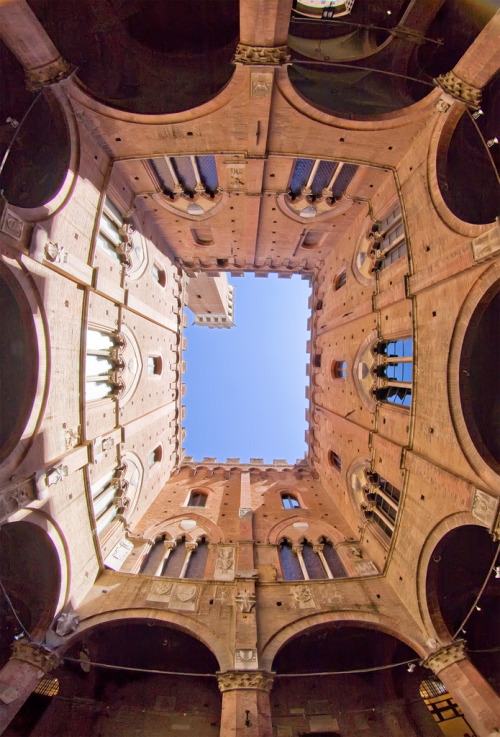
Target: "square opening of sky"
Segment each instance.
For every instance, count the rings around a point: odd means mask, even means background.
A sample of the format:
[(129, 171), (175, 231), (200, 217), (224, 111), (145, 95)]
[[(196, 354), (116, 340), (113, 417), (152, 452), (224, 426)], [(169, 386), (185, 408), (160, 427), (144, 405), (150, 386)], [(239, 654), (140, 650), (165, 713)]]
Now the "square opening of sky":
[(184, 332), (188, 345), (183, 357), (186, 362), (185, 383), (185, 454), (199, 461), (206, 457), (215, 457), (222, 462), (229, 458), (239, 458), (242, 463), (249, 462), (250, 458), (262, 458), (266, 464), (282, 458), (292, 464), (305, 456), (307, 449), (305, 434), (307, 427), (305, 412), (310, 403), (304, 394), (309, 381), (305, 370), (310, 358), (305, 349), (310, 336), (307, 323), (310, 312), (308, 303), (311, 292), (311, 282), (296, 275), (284, 280), (274, 273), (262, 279), (249, 273), (241, 277), (228, 276), (228, 283), (234, 287), (234, 327), (217, 329), (194, 325), (192, 313), (187, 308), (188, 326)]

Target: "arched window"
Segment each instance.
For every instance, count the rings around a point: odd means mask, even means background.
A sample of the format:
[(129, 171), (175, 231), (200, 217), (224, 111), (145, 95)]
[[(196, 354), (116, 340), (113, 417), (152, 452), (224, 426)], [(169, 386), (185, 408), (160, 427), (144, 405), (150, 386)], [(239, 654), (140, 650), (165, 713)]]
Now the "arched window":
[(205, 507), (208, 499), (208, 494), (204, 492), (195, 489), (191, 491), (187, 502), (186, 506), (199, 507)]
[(149, 355), (147, 362), (147, 369), (148, 375), (161, 375), (162, 371), (162, 360), (160, 356), (153, 356)]
[(146, 259), (146, 252), (142, 237), (138, 234), (134, 235), (135, 231), (132, 225), (124, 222), (123, 218), (116, 206), (106, 197), (104, 206), (99, 224), (99, 230), (97, 238), (97, 245), (112, 257), (133, 272), (137, 272)]
[(176, 542), (160, 539), (154, 545), (141, 569), (141, 573), (148, 575), (161, 576), (172, 578), (178, 578), (203, 579), (208, 555), (208, 541), (203, 537), (197, 542), (189, 542), (184, 536)]
[(150, 469), (156, 464), (161, 463), (163, 453), (161, 443), (153, 450), (148, 454), (148, 466)]
[(328, 460), (331, 467), (335, 468), (339, 471), (341, 471), (342, 465), (341, 457), (336, 453), (334, 451), (330, 450), (328, 454)]
[(311, 543), (305, 540), (302, 546), (302, 555), (309, 579), (325, 579), (328, 577), (321, 559), (316, 550)]
[(298, 500), (294, 495), (287, 493), (281, 493), (282, 504), (283, 508), (288, 510), (296, 508), (300, 508), (300, 504)]
[(380, 268), (384, 269), (397, 260), (407, 255), (407, 247), (404, 226), (402, 220), (402, 212), (399, 203), (379, 226), (379, 247), (382, 257)]
[(166, 285), (166, 272), (159, 266), (154, 262), (152, 266), (152, 273), (153, 277), (160, 287), (164, 288)]
[(337, 291), (346, 285), (347, 277), (347, 272), (345, 268), (343, 268), (337, 275), (334, 281), (334, 290)]
[(341, 560), (339, 555), (335, 549), (332, 543), (324, 538), (322, 538), (319, 543), (324, 546), (322, 551), (324, 558), (333, 578), (338, 578), (347, 577), (347, 573)]
[(96, 530), (99, 536), (104, 530), (115, 518), (119, 513), (123, 513), (128, 505), (129, 501), (126, 495), (129, 483), (126, 479), (127, 465), (123, 465), (111, 470), (95, 482), (91, 484), (91, 492), (94, 515), (96, 523)]
[(412, 392), (412, 379), (413, 359), (412, 355), (413, 343), (412, 337), (389, 341), (380, 341), (374, 349), (377, 356), (377, 365), (375, 369), (377, 380), (377, 386), (374, 393), (377, 400), (385, 401), (402, 406), (410, 407)]
[(332, 364), (331, 373), (333, 378), (341, 378), (346, 379), (346, 361), (342, 360), (343, 361), (334, 361)]
[(191, 553), (184, 577), (192, 579), (200, 579), (204, 578), (205, 569), (208, 556), (208, 544), (205, 538), (201, 538), (194, 549), (192, 549)]
[(281, 544), (279, 550), (283, 573), (285, 580), (312, 580), (331, 579), (343, 577), (347, 577), (346, 571), (337, 553), (330, 542), (323, 537), (318, 544), (313, 544), (305, 539), (299, 544), (291, 544), (285, 539)]
[(118, 384), (117, 373), (121, 366), (115, 352), (115, 342), (112, 334), (88, 328), (87, 333), (86, 364), (86, 401), (98, 400), (110, 395)]
[(304, 580), (304, 575), (301, 568), (297, 555), (293, 552), (292, 545), (288, 540), (284, 539), (279, 546), (279, 552), (284, 578), (286, 580)]
[(365, 491), (366, 502), (363, 505), (366, 518), (373, 520), (387, 537), (391, 538), (394, 531), (398, 510), (401, 493), (399, 489), (385, 479), (372, 472), (368, 472), (367, 476), (370, 481), (369, 485)]

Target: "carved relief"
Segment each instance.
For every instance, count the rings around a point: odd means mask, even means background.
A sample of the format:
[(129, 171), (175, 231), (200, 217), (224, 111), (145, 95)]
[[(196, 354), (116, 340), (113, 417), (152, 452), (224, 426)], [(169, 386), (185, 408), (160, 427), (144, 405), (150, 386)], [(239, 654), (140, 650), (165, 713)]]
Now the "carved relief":
[(0, 497), (0, 519), (3, 519), (7, 517), (28, 505), (35, 497), (32, 482), (28, 481), (19, 486), (4, 492)]
[(225, 547), (219, 546), (215, 569), (214, 579), (219, 580), (233, 580), (234, 576), (234, 566), (235, 562), (234, 555), (234, 548), (230, 547)]
[(47, 241), (44, 248), (44, 254), (46, 259), (52, 263), (66, 263), (68, 259), (68, 255), (65, 251), (64, 247), (59, 245), (57, 242)]
[(481, 104), (481, 90), (473, 86), (456, 76), (452, 70), (446, 73), (440, 75), (433, 81), (439, 86), (456, 99), (475, 109), (479, 108)]
[(188, 582), (176, 584), (169, 602), (169, 609), (181, 611), (196, 611), (198, 604), (199, 588), (196, 584), (186, 583)]
[(7, 207), (4, 208), (1, 219), (0, 230), (7, 235), (17, 240), (21, 239), (23, 233), (24, 221), (15, 214)]
[(472, 240), (472, 248), (474, 260), (479, 261), (496, 256), (500, 251), (500, 222), (498, 218), (495, 227)]
[(236, 50), (235, 57), (235, 63), (247, 64), (270, 65), (277, 65), (287, 63), (290, 59), (286, 45), (273, 47), (253, 46), (239, 43)]
[(230, 181), (229, 182), (229, 189), (241, 189), (245, 186), (244, 179), (244, 165), (231, 165), (229, 168)]
[(434, 674), (438, 675), (441, 670), (450, 665), (466, 658), (465, 646), (466, 644), (465, 640), (461, 639), (448, 645), (444, 646), (437, 651), (421, 661), (421, 665), (432, 670)]
[(267, 691), (271, 690), (273, 683), (273, 675), (262, 671), (256, 672), (244, 672), (230, 671), (218, 675), (218, 684), (221, 692), (239, 689), (257, 689)]
[(235, 668), (243, 670), (254, 670), (258, 668), (257, 649), (237, 649), (235, 653)]
[(61, 482), (68, 474), (68, 466), (64, 465), (60, 465), (51, 469), (46, 473), (45, 478), (45, 486), (49, 487), (56, 484)]
[(235, 597), (235, 601), (239, 608), (242, 613), (250, 613), (255, 605), (256, 601), (255, 593), (251, 592), (238, 592)]
[(165, 603), (169, 603), (171, 597), (174, 584), (172, 582), (164, 581), (155, 581), (152, 585), (149, 593), (146, 598), (150, 601), (155, 601)]
[(329, 607), (331, 606), (336, 607), (341, 604), (342, 600), (342, 596), (337, 588), (333, 585), (329, 585), (323, 584), (319, 590), (316, 595), (317, 599), (319, 594), (321, 601), (323, 606)]
[(57, 635), (64, 637), (76, 631), (80, 622), (80, 618), (78, 614), (74, 611), (63, 613), (58, 617), (56, 624), (55, 630)]
[(473, 502), (471, 511), (472, 515), (482, 523), (489, 528), (493, 526), (495, 519), (498, 503), (498, 499), (488, 493), (476, 488), (474, 492)]
[(355, 564), (358, 575), (362, 576), (371, 575), (378, 575), (379, 573), (377, 566), (371, 561), (362, 561), (364, 562), (359, 562)]
[(272, 88), (273, 75), (271, 74), (252, 73), (251, 78), (251, 92), (252, 98), (262, 98), (270, 95)]
[(80, 435), (81, 429), (79, 425), (76, 429), (68, 428), (65, 422), (63, 424), (65, 439), (65, 444), (66, 450), (70, 450), (80, 444)]
[(12, 644), (12, 659), (16, 659), (34, 666), (38, 668), (44, 674), (57, 667), (61, 663), (60, 659), (56, 653), (38, 644), (20, 640)]
[(297, 608), (303, 609), (306, 608), (315, 608), (316, 604), (312, 595), (310, 588), (307, 586), (294, 586), (291, 590), (294, 602)]

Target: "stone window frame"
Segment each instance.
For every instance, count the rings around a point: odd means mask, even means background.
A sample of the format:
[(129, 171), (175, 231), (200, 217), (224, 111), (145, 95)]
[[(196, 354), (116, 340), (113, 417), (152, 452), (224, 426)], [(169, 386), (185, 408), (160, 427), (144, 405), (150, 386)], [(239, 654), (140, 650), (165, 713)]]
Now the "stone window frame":
[[(148, 378), (161, 377), (163, 373), (163, 360), (161, 354), (148, 354), (147, 361), (147, 372)], [(149, 369), (153, 368), (153, 370)]]
[(347, 364), (346, 360), (342, 359), (343, 360), (333, 360), (331, 364), (330, 372), (333, 379), (341, 379), (345, 380), (347, 375)]
[[(288, 511), (292, 511), (296, 509), (300, 509), (303, 508), (301, 504), (301, 500), (297, 496), (297, 495), (288, 491), (281, 491), (280, 494), (282, 508)], [(285, 501), (287, 501), (290, 500), (297, 503), (289, 506), (285, 506)]]

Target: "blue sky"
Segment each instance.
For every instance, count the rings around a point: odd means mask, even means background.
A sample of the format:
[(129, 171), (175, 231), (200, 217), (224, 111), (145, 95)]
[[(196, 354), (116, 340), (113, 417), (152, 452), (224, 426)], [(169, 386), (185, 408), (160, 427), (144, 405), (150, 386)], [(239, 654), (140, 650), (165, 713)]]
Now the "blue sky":
[(304, 457), (306, 451), (305, 434), (306, 429), (305, 412), (309, 402), (305, 397), (307, 361), (306, 344), (310, 336), (307, 326), (310, 284), (296, 275), (289, 279), (280, 279), (274, 274), (261, 278), (247, 274), (243, 277), (228, 277), (229, 283), (235, 286), (234, 305), (234, 326), (229, 329), (214, 329), (192, 325), (192, 315), (188, 309), (188, 327), (184, 333), (187, 339), (185, 382), (186, 427), (185, 453), (199, 461), (205, 456), (224, 461), (228, 457), (240, 458), (243, 464), (251, 458), (263, 458), (266, 464), (276, 459), (285, 459), (291, 463)]

